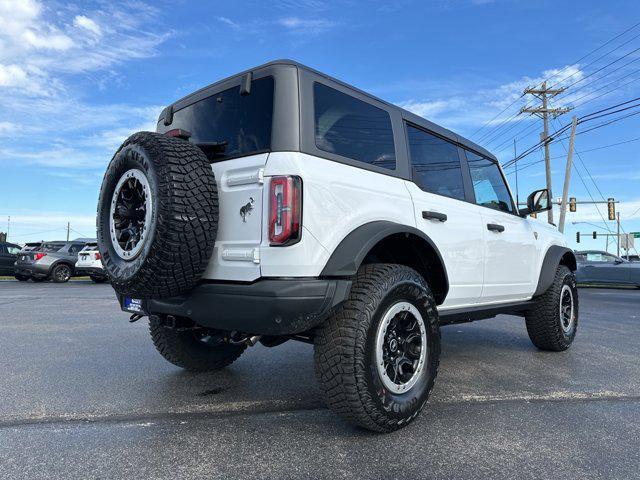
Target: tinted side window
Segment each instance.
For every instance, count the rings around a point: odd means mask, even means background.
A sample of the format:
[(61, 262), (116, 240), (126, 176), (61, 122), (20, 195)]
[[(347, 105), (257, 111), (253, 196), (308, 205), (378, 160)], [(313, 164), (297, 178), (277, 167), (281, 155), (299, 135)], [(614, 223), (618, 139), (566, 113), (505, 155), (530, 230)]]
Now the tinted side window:
[(466, 154), (468, 162), (477, 204), (494, 209), (506, 212), (513, 213), (513, 204), (505, 182), (496, 163), (486, 158), (466, 150)]
[(80, 244), (72, 244), (68, 251), (71, 254), (78, 253), (84, 247)]
[(465, 196), (461, 166), (457, 146), (439, 137), (409, 125), (407, 125), (409, 148), (414, 179), (417, 184), (425, 191), (457, 199), (464, 200)]
[(9, 254), (15, 255), (16, 254), (20, 251), (20, 247), (12, 245), (7, 245), (7, 249)]
[(388, 169), (395, 169), (396, 163), (392, 126), (390, 116), (386, 111), (319, 83), (314, 83), (314, 101), (315, 141), (318, 149)]

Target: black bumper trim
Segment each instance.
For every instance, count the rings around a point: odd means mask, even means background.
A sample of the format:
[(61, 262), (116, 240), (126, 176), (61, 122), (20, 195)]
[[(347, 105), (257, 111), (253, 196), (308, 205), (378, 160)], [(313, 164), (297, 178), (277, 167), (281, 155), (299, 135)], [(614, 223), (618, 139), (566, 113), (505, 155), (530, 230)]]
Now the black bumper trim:
[(287, 278), (285, 279), (263, 279), (250, 284), (226, 283), (201, 283), (185, 295), (170, 298), (147, 300), (145, 307), (149, 314), (163, 314), (189, 318), (201, 326), (231, 331), (235, 330), (253, 334), (276, 335), (284, 335), (300, 333), (315, 327), (325, 319), (332, 309), (347, 299), (352, 281), (344, 279), (319, 279)]

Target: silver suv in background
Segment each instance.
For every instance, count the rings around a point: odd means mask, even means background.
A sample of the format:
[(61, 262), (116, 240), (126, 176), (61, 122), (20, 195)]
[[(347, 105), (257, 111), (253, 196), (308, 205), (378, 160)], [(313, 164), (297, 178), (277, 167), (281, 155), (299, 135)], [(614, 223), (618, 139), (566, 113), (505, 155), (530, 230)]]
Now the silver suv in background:
[(50, 279), (57, 283), (63, 283), (69, 281), (70, 278), (76, 275), (75, 268), (78, 253), (86, 246), (87, 241), (75, 240), (73, 241), (60, 241), (44, 242), (39, 246), (31, 250), (22, 250), (18, 255), (15, 266), (15, 272), (16, 278), (21, 279), (30, 278), (34, 281), (45, 281)]

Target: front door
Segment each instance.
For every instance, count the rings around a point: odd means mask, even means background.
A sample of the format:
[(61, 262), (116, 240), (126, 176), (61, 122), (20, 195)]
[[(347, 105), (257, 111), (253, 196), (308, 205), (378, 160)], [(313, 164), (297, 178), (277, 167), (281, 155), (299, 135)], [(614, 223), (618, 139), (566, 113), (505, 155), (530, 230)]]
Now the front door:
[(536, 266), (536, 239), (530, 222), (516, 214), (516, 208), (497, 162), (466, 150), (467, 158), (478, 212), (482, 219), (484, 258), (484, 284), (481, 297), (483, 303), (501, 302), (520, 300), (531, 297), (537, 285)]

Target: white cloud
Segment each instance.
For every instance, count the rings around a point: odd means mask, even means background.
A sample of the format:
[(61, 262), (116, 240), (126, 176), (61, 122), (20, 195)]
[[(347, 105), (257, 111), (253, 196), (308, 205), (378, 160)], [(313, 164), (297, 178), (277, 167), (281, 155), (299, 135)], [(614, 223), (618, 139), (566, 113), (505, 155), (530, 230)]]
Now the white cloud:
[(74, 19), (73, 23), (76, 27), (85, 29), (91, 32), (97, 36), (102, 36), (102, 31), (99, 25), (93, 20), (83, 15), (77, 15)]
[(240, 30), (240, 28), (241, 28), (239, 24), (226, 17), (220, 16), (216, 18), (218, 19), (217, 20), (235, 30)]
[(337, 25), (337, 23), (333, 21), (325, 19), (306, 19), (294, 16), (278, 19), (277, 24), (283, 27), (289, 31), (296, 34), (314, 35), (326, 32)]
[(154, 8), (139, 2), (115, 5), (104, 3), (99, 10), (76, 13), (73, 5), (44, 4), (35, 0), (23, 0), (19, 2), (8, 0), (0, 0), (0, 86), (15, 92), (31, 95), (51, 95), (57, 92), (61, 84), (58, 78), (61, 74), (78, 74), (108, 68), (131, 59), (151, 57), (156, 54), (158, 46), (167, 39), (170, 33), (157, 33), (154, 23), (156, 12)]

